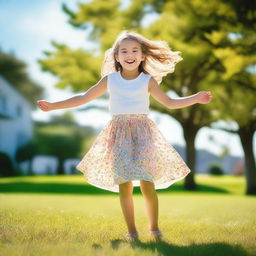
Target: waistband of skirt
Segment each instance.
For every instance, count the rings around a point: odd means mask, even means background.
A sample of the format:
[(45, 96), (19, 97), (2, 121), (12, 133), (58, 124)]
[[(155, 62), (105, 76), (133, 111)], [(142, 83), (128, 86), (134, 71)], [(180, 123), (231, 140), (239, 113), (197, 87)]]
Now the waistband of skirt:
[(124, 120), (133, 119), (137, 119), (141, 120), (146, 119), (148, 118), (148, 114), (116, 114), (112, 115), (112, 120)]

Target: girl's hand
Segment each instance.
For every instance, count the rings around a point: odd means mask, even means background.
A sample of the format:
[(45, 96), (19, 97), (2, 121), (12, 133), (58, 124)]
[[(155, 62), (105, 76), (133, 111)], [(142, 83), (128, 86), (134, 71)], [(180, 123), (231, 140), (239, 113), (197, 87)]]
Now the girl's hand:
[(197, 93), (196, 96), (197, 103), (204, 104), (206, 104), (212, 100), (212, 96), (211, 92), (205, 91), (201, 91)]
[(38, 106), (41, 110), (46, 112), (49, 111), (53, 110), (52, 103), (48, 102), (44, 100), (40, 100), (36, 102), (38, 103), (37, 104)]

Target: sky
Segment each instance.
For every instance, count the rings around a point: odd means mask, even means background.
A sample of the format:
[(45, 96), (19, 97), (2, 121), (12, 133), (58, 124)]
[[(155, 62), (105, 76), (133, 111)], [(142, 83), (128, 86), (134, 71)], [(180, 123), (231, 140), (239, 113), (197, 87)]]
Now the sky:
[[(27, 0), (0, 0), (0, 48), (6, 52), (12, 52), (20, 59), (27, 63), (30, 77), (35, 81), (42, 85), (45, 90), (45, 96), (44, 100), (51, 101), (57, 101), (66, 99), (80, 93), (75, 93), (68, 89), (61, 90), (54, 88), (57, 78), (50, 74), (41, 70), (37, 60), (45, 57), (42, 51), (52, 50), (51, 41), (53, 40), (57, 42), (66, 44), (73, 49), (81, 48), (88, 50), (94, 46), (88, 41), (86, 31), (77, 29), (71, 26), (68, 22), (68, 16), (61, 10), (61, 4), (66, 3), (69, 8), (76, 10), (78, 1), (74, 0), (37, 0), (33, 1)], [(216, 155), (220, 155), (222, 151), (223, 147), (227, 147), (231, 155), (243, 157), (243, 151), (241, 147), (239, 136), (216, 129), (204, 127), (198, 133), (195, 142), (196, 149), (205, 149)], [(101, 130), (111, 117), (109, 113), (94, 109), (85, 112), (80, 110), (83, 106), (75, 108), (62, 110), (57, 110), (50, 112), (44, 112), (39, 109), (33, 112), (32, 116), (34, 120), (48, 121), (52, 115), (62, 115), (65, 111), (70, 111), (74, 114), (76, 121), (82, 125), (90, 125)], [(181, 125), (173, 118), (170, 115), (160, 114), (152, 110), (148, 116), (156, 122), (160, 130), (166, 138), (171, 144), (185, 146)], [(96, 99), (86, 104), (95, 105), (108, 106), (108, 100), (107, 102), (102, 99)], [(215, 127), (237, 127), (234, 123), (228, 123), (220, 121), (215, 123)], [(256, 147), (256, 137), (254, 134), (254, 150)], [(150, 17), (147, 17), (147, 23), (150, 22)], [(127, 0), (125, 0), (123, 5), (127, 4)]]

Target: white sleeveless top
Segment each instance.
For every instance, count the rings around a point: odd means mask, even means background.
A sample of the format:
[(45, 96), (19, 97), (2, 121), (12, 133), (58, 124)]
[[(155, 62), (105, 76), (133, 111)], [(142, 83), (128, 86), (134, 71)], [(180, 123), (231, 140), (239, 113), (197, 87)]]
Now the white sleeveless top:
[(149, 107), (150, 103), (149, 98), (150, 94), (148, 91), (148, 86), (151, 75), (146, 74), (142, 71), (139, 76), (134, 79), (130, 80), (124, 79), (119, 71), (117, 72), (108, 73), (107, 84), (109, 95), (109, 110), (111, 115), (122, 114), (149, 114)]

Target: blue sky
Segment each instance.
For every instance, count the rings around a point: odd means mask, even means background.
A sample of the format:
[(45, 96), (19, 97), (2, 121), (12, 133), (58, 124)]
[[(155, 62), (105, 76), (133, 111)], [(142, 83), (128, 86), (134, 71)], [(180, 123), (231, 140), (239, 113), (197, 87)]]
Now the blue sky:
[[(7, 52), (14, 52), (17, 57), (25, 61), (28, 65), (28, 70), (32, 79), (38, 82), (45, 88), (46, 94), (45, 100), (52, 101), (56, 101), (65, 99), (74, 95), (69, 89), (59, 90), (53, 87), (57, 78), (48, 73), (42, 72), (37, 62), (38, 59), (43, 57), (43, 51), (52, 49), (51, 44), (51, 40), (69, 45), (73, 49), (79, 48), (90, 49), (93, 45), (86, 40), (86, 32), (73, 28), (67, 21), (68, 17), (61, 9), (61, 3), (65, 3), (71, 8), (76, 9), (76, 0), (37, 0), (33, 1), (25, 0), (0, 0), (0, 32), (1, 30), (0, 45), (1, 49)], [(227, 146), (230, 150), (230, 154), (238, 156), (243, 156), (243, 152), (240, 143), (239, 137), (216, 129), (202, 128), (199, 132), (196, 138), (196, 149), (206, 149), (217, 155), (221, 153), (222, 146)], [(43, 112), (39, 110), (33, 112), (33, 119), (38, 120), (48, 120), (51, 115), (62, 114), (66, 111), (72, 111), (77, 121), (84, 125), (91, 125), (99, 129), (103, 127), (110, 118), (109, 114), (103, 113), (97, 110), (92, 110), (85, 112), (76, 112), (80, 107), (71, 109), (58, 110), (51, 112)], [(169, 116), (165, 115), (161, 115), (151, 110), (150, 117), (156, 122), (159, 128), (170, 143), (174, 144), (185, 145), (182, 130), (179, 123)], [(88, 104), (97, 104), (107, 106), (108, 103), (101, 99), (96, 99)], [(224, 127), (228, 127), (226, 123), (222, 122), (217, 122)], [(254, 149), (256, 146), (256, 136), (254, 136)], [(215, 143), (209, 140), (210, 135), (214, 139)], [(233, 126), (236, 124), (228, 124)]]

